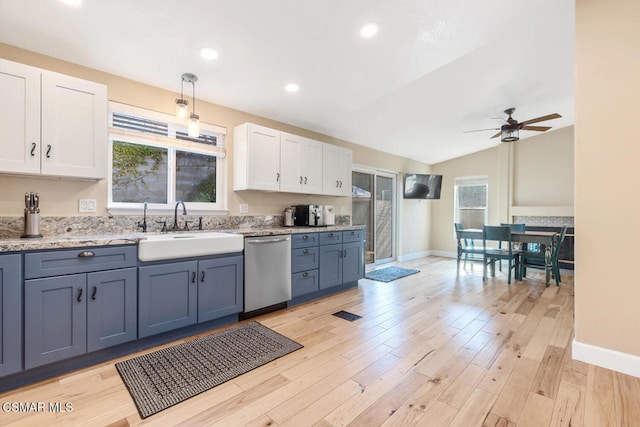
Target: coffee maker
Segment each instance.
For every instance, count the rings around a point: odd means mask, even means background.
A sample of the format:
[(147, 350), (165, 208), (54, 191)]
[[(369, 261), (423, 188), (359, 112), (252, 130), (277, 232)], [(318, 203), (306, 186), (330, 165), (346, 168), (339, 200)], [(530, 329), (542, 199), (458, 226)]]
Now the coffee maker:
[(295, 226), (306, 226), (315, 227), (324, 226), (323, 213), (323, 205), (295, 205), (295, 218), (294, 222)]

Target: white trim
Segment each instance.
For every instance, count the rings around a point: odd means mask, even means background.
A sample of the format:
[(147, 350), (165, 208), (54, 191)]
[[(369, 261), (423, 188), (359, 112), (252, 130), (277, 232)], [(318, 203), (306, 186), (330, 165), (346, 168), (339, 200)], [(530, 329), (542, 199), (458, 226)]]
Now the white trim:
[(404, 262), (411, 261), (417, 259), (426, 257), (430, 255), (430, 251), (423, 251), (419, 252), (415, 252), (410, 254), (406, 254), (401, 256), (398, 256), (397, 259), (400, 262)]
[(640, 357), (635, 355), (625, 353), (589, 344), (579, 342), (574, 339), (572, 345), (572, 355), (573, 359), (616, 371), (625, 374), (634, 376), (640, 378)]
[(457, 258), (457, 254), (456, 252), (442, 251), (430, 251), (430, 255), (435, 256), (450, 258)]

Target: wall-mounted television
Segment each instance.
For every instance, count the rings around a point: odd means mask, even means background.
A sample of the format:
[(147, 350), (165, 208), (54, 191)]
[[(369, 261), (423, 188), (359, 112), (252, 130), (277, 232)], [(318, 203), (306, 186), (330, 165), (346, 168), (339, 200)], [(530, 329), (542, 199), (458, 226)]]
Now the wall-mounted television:
[(408, 173), (404, 175), (404, 199), (440, 199), (442, 179), (442, 175), (430, 174), (412, 174)]

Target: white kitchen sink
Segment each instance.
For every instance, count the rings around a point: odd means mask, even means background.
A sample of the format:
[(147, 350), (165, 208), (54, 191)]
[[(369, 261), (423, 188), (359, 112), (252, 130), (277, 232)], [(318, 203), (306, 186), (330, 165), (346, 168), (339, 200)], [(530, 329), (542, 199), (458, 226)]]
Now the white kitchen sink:
[(140, 261), (149, 261), (211, 255), (240, 252), (244, 249), (244, 239), (243, 235), (239, 234), (216, 232), (193, 232), (191, 233), (172, 233), (153, 235), (149, 235), (138, 243), (138, 257)]

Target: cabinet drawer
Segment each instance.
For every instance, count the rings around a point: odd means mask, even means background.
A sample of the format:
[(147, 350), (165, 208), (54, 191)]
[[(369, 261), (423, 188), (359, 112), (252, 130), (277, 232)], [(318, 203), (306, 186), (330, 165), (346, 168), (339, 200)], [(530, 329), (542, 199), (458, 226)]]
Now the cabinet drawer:
[(364, 230), (360, 229), (358, 230), (354, 230), (344, 231), (343, 234), (343, 241), (344, 243), (353, 242), (360, 242), (364, 241), (365, 237)]
[(337, 232), (331, 231), (333, 232), (324, 232), (320, 233), (320, 245), (324, 245), (340, 243), (342, 242), (342, 232), (338, 231)]
[(292, 270), (292, 273), (295, 273), (307, 270), (317, 269), (319, 264), (319, 251), (318, 247), (310, 247), (308, 248), (296, 249), (292, 250), (292, 262), (291, 266)]
[(25, 279), (47, 277), (122, 268), (135, 267), (137, 262), (135, 244), (125, 246), (91, 247), (29, 253), (25, 254)]
[(292, 298), (309, 293), (313, 292), (318, 291), (319, 287), (318, 276), (318, 269), (311, 270), (297, 273), (292, 275), (292, 279), (291, 283), (292, 287)]
[(291, 246), (293, 250), (294, 249), (313, 246), (317, 246), (319, 242), (319, 233), (306, 233), (302, 234), (292, 234)]

